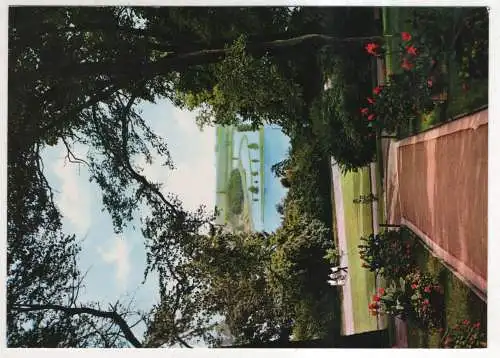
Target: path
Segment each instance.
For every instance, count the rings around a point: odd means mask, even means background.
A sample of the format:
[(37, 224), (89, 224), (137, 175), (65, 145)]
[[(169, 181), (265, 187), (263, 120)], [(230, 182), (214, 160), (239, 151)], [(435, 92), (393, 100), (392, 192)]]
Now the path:
[[(335, 212), (338, 240), (338, 248), (339, 252), (347, 252), (348, 250), (345, 226), (345, 221), (342, 190), (341, 185), (341, 172), (338, 164), (332, 162), (331, 169), (335, 203)], [(342, 288), (342, 313), (344, 330), (343, 334), (346, 335), (354, 334), (354, 321), (352, 303), (352, 298), (350, 277), (348, 273), (345, 284)], [(347, 255), (341, 255), (340, 262), (340, 266), (349, 268)]]
[(389, 223), (406, 225), (420, 237), (429, 248), (432, 254), (441, 259), (448, 268), (485, 301), (487, 294), (487, 203), (488, 109), (462, 118), (397, 142), (386, 143), (385, 147), (388, 153), (385, 189)]

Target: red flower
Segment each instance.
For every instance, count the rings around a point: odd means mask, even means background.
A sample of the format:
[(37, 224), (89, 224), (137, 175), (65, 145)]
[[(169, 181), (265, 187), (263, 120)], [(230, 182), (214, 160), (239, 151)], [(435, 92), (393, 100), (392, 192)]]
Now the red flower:
[(433, 86), (433, 82), (432, 79), (428, 79), (427, 82), (427, 84), (429, 88)]
[(406, 41), (410, 41), (412, 38), (411, 34), (407, 32), (402, 32), (401, 35), (402, 40), (406, 42)]
[(427, 286), (424, 288), (424, 292), (429, 293), (431, 292), (431, 287), (430, 286)]
[(474, 325), (474, 328), (480, 328), (480, 322), (476, 322)]
[(402, 63), (401, 66), (404, 70), (411, 70), (414, 66), (415, 65), (411, 63), (405, 58)]
[(470, 323), (467, 319), (463, 321), (463, 324), (466, 325), (470, 325), (468, 324)]
[(379, 302), (380, 300), (380, 296), (376, 295), (373, 295), (372, 299), (374, 300), (372, 301)]
[(411, 287), (414, 291), (416, 288), (418, 288), (418, 285), (414, 283), (411, 285)]
[(368, 97), (367, 100), (369, 104), (373, 104), (376, 102), (370, 97)]
[(376, 50), (379, 48), (379, 45), (375, 43), (369, 43), (365, 46), (365, 50), (366, 50), (368, 54), (376, 56), (377, 54)]
[(380, 295), (384, 295), (385, 293), (385, 289), (381, 287), (378, 291)]
[(382, 91), (382, 87), (380, 86), (378, 86), (374, 88), (373, 91), (374, 94), (377, 95)]
[(361, 108), (360, 111), (362, 115), (367, 115), (369, 110), (369, 109), (365, 107), (366, 108)]
[(407, 53), (414, 56), (417, 56), (417, 48), (416, 48), (412, 45), (406, 47)]
[(423, 305), (429, 305), (429, 300), (428, 299), (424, 299), (423, 303), (425, 304)]
[(367, 117), (369, 121), (371, 121), (375, 118), (375, 114), (369, 114), (371, 115), (367, 115), (369, 116)]

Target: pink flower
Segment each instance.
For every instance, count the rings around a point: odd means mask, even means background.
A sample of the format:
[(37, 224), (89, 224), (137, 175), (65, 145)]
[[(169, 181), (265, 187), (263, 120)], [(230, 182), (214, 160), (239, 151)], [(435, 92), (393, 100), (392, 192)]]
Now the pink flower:
[(375, 114), (371, 114), (370, 115), (369, 114), (367, 118), (370, 122), (371, 121), (375, 118)]
[(412, 45), (408, 46), (406, 48), (408, 54), (415, 56), (417, 55), (417, 49)]
[(418, 288), (418, 285), (414, 283), (411, 285), (411, 288), (414, 290)]
[(411, 40), (412, 38), (411, 34), (407, 32), (402, 32), (401, 35), (402, 40), (406, 42)]
[(369, 109), (365, 107), (363, 108), (361, 108), (360, 111), (362, 115), (367, 115), (369, 111)]
[(433, 86), (433, 82), (432, 79), (428, 79), (427, 82), (427, 84), (429, 88)]
[(384, 295), (385, 293), (385, 289), (381, 287), (381, 288), (378, 289), (378, 291), (380, 295)]
[(374, 94), (377, 95), (382, 91), (382, 87), (380, 86), (378, 86), (374, 88), (373, 91)]
[(415, 65), (411, 63), (405, 58), (402, 63), (401, 66), (404, 70), (411, 70), (414, 66)]
[(424, 299), (423, 303), (425, 304), (423, 305), (429, 305), (429, 300), (428, 299)]
[(379, 48), (379, 47), (380, 46), (375, 43), (369, 43), (365, 46), (365, 50), (366, 50), (368, 54), (376, 56), (377, 54), (376, 50)]
[(480, 328), (480, 322), (476, 322), (474, 325), (474, 328)]
[(367, 100), (369, 104), (374, 104), (375, 102), (371, 97), (367, 97)]
[(427, 286), (424, 288), (424, 292), (429, 293), (431, 292), (431, 287), (430, 286)]

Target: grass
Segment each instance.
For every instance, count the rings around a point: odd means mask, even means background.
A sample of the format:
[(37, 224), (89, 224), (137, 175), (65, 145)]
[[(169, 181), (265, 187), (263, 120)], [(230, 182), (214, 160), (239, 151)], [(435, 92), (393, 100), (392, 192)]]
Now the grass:
[(356, 204), (352, 201), (362, 195), (371, 194), (370, 185), (369, 168), (363, 168), (355, 172), (348, 173), (342, 177), (341, 184), (344, 207), (346, 239), (347, 243), (347, 253), (349, 265), (349, 272), (351, 284), (354, 325), (355, 332), (358, 333), (377, 329), (377, 319), (371, 315), (368, 309), (368, 305), (375, 290), (375, 278), (374, 274), (361, 267), (362, 262), (359, 256), (358, 245), (361, 244), (360, 237), (367, 236), (373, 232), (372, 221), (372, 209), (370, 204)]
[[(415, 251), (419, 268), (424, 272), (427, 272), (439, 278), (439, 282), (444, 287), (445, 303), (445, 327), (451, 327), (467, 318), (471, 322), (481, 322), (483, 331), (487, 324), (487, 304), (484, 302), (449, 270), (442, 264), (440, 260), (430, 254), (421, 242), (419, 249)], [(417, 327), (412, 322), (408, 322), (408, 344), (410, 348), (424, 347), (435, 348), (439, 347), (441, 337), (439, 332), (435, 330), (424, 330)], [(406, 228), (402, 230), (403, 235), (415, 235)]]

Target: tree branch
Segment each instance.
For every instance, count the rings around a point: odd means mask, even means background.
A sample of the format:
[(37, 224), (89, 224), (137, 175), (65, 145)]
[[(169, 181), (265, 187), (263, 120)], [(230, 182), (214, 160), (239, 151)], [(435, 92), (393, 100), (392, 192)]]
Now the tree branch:
[(124, 320), (122, 316), (115, 311), (104, 311), (88, 307), (70, 307), (52, 304), (41, 305), (33, 304), (14, 304), (11, 309), (21, 312), (26, 312), (46, 310), (52, 310), (61, 311), (67, 314), (71, 315), (88, 314), (94, 316), (112, 320), (120, 329), (127, 341), (131, 343), (134, 347), (139, 348), (143, 347), (142, 343), (137, 339), (125, 320)]

